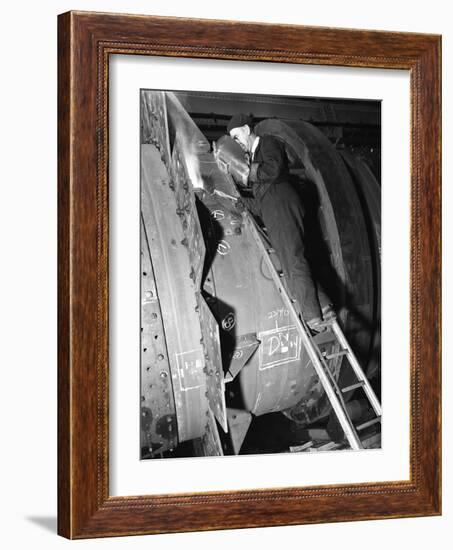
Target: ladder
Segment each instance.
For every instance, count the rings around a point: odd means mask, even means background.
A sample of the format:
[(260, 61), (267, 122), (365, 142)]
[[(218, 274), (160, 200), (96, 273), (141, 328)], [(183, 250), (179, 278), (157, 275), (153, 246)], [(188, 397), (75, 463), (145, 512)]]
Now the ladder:
[[(268, 239), (249, 212), (243, 212), (244, 220), (250, 229), (251, 234), (260, 250), (274, 282), (279, 291), (286, 306), (292, 315), (299, 330), (302, 342), (308, 354), (316, 373), (319, 378), (351, 448), (355, 450), (363, 448), (358, 432), (376, 423), (381, 421), (381, 405), (367, 378), (337, 321), (336, 318), (324, 321), (319, 325), (332, 333), (333, 340), (337, 341), (340, 350), (329, 355), (322, 354), (308, 326), (295, 307), (295, 301), (290, 298), (283, 284), (282, 273), (277, 270), (270, 256), (274, 251), (268, 244)], [(363, 389), (365, 394), (375, 413), (376, 417), (355, 427), (347, 411), (343, 395), (360, 387)], [(357, 382), (340, 389), (329, 367), (329, 362), (341, 356), (346, 357), (357, 378)]]

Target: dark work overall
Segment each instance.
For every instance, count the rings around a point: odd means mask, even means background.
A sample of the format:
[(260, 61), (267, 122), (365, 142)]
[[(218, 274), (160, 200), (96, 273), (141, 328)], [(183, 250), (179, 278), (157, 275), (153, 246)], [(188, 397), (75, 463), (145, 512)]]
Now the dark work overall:
[(280, 261), (292, 298), (297, 300), (305, 320), (310, 320), (316, 317), (322, 318), (321, 308), (331, 303), (320, 286), (314, 282), (311, 270), (305, 255), (304, 209), (299, 196), (290, 183), (288, 161), (284, 145), (277, 139), (272, 136), (262, 136), (255, 151), (249, 181), (252, 187), (254, 198), (246, 201), (249, 208), (254, 215), (261, 218), (267, 230), (269, 239)]

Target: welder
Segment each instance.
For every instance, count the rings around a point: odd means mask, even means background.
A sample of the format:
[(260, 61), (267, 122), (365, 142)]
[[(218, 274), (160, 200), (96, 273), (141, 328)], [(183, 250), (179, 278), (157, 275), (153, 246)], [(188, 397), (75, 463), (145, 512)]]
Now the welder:
[(322, 322), (335, 316), (331, 302), (320, 285), (315, 282), (305, 254), (304, 208), (299, 196), (291, 182), (288, 157), (283, 143), (272, 135), (258, 136), (253, 132), (253, 117), (240, 113), (233, 116), (227, 125), (227, 130), (232, 139), (237, 142), (246, 154), (249, 166), (242, 172), (239, 184), (248, 188), (252, 197), (245, 202), (253, 215), (261, 218), (266, 228), (268, 237), (279, 259), (293, 299), (297, 300), (303, 317), (312, 331), (317, 332), (323, 330)]

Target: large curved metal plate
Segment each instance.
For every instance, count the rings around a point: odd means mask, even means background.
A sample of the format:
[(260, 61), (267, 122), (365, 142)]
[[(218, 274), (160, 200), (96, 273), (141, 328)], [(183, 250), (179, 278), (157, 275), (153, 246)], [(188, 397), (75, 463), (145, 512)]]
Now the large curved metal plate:
[(146, 458), (162, 452), (172, 450), (176, 447), (178, 442), (177, 437), (176, 412), (171, 379), (171, 375), (160, 304), (155, 281), (153, 268), (146, 233), (142, 218), (141, 223), (141, 268), (142, 272), (141, 283), (141, 418), (141, 457)]
[(184, 441), (202, 436), (205, 428), (208, 405), (206, 397), (206, 382), (203, 368), (205, 364), (204, 353), (201, 343), (202, 334), (197, 309), (196, 293), (198, 289), (193, 275), (195, 268), (191, 263), (187, 248), (183, 242), (186, 237), (176, 212), (178, 206), (175, 194), (170, 186), (171, 179), (157, 149), (152, 145), (142, 145), (141, 175), (142, 187), (142, 212), (155, 272), (156, 283), (161, 306), (171, 372), (177, 419), (179, 441)]

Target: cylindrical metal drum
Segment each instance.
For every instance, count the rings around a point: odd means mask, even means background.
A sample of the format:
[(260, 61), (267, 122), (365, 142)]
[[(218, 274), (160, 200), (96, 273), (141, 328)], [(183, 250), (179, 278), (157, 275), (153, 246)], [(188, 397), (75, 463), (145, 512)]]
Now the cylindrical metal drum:
[[(212, 294), (215, 305), (213, 312), (219, 323), (224, 366), (228, 369), (228, 354), (241, 353), (240, 342), (252, 332), (260, 343), (256, 352), (242, 369), (235, 388), (231, 385), (232, 390), (240, 391), (244, 408), (257, 416), (275, 411), (293, 410), (298, 420), (310, 422), (329, 412), (329, 405), (323, 389), (303, 348), (293, 320), (282, 301), (259, 252), (231, 205), (219, 203), (212, 195), (203, 202), (211, 214), (211, 237), (206, 239), (208, 249), (210, 242), (216, 243), (217, 249), (211, 252), (210, 272), (205, 283), (205, 289)], [(294, 184), (299, 191), (307, 214), (307, 236), (309, 260), (315, 276), (331, 297), (346, 334), (362, 365), (367, 366), (370, 347), (376, 327), (375, 322), (376, 293), (369, 238), (366, 229), (366, 223), (353, 181), (341, 157), (326, 137), (309, 123), (287, 123), (277, 120), (265, 120), (256, 127), (258, 135), (271, 134), (284, 142), (294, 177)], [(340, 359), (334, 368), (336, 378), (343, 377), (340, 385), (347, 385), (352, 379), (348, 368), (342, 376)]]

